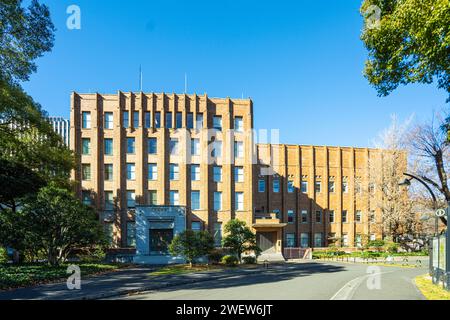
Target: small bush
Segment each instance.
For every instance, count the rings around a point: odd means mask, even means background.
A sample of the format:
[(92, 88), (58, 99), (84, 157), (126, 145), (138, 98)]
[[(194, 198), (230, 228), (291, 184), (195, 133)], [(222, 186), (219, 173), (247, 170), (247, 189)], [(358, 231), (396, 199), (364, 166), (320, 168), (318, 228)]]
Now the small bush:
[(397, 253), (399, 248), (399, 245), (397, 243), (391, 242), (386, 245), (386, 249), (385, 250), (389, 253)]
[(0, 248), (0, 264), (5, 264), (9, 261), (9, 257), (7, 253), (7, 250), (5, 248), (1, 247)]
[(252, 256), (247, 256), (242, 258), (244, 264), (256, 264), (257, 260), (256, 257)]
[(98, 262), (104, 261), (106, 257), (106, 254), (102, 247), (95, 247), (84, 251), (83, 252), (83, 253), (78, 255), (78, 259), (79, 258), (81, 262), (87, 263)]
[(221, 261), (223, 265), (224, 264), (228, 266), (234, 266), (238, 264), (238, 258), (232, 255), (227, 255), (223, 257), (222, 257)]
[(220, 263), (222, 259), (225, 255), (223, 251), (219, 249), (216, 249), (209, 253), (208, 258), (209, 263), (213, 264), (218, 264)]

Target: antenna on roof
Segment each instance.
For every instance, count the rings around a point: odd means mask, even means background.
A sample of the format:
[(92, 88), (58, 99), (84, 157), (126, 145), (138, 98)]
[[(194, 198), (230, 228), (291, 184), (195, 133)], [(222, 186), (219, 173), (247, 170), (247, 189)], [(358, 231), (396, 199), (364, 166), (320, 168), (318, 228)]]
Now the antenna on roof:
[(139, 73), (139, 84), (140, 92), (142, 92), (143, 78), (142, 68), (140, 64)]

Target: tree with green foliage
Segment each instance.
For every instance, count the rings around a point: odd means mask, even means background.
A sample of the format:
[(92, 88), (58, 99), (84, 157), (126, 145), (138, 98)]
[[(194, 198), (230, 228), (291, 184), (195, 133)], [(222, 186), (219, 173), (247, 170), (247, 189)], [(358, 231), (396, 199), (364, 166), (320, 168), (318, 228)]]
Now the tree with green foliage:
[[(48, 7), (34, 0), (25, 8), (20, 0), (2, 0), (0, 4), (0, 158), (1, 162), (0, 171), (0, 209), (3, 214), (20, 206), (20, 199), (27, 194), (33, 194), (37, 188), (50, 181), (55, 181), (67, 186), (70, 172), (74, 165), (74, 158), (72, 152), (64, 145), (60, 136), (53, 131), (51, 126), (45, 119), (47, 113), (28, 95), (24, 92), (19, 83), (28, 80), (31, 73), (36, 71), (35, 60), (53, 47), (54, 37), (54, 27), (51, 21)], [(11, 186), (11, 181), (15, 181), (16, 186)]]
[(444, 89), (450, 94), (450, 1), (446, 0), (364, 0), (361, 7), (361, 12), (364, 16), (365, 26), (361, 37), (369, 53), (365, 68), (365, 76), (377, 90), (380, 96), (387, 96), (400, 85), (404, 85), (412, 83), (424, 83), (428, 84), (437, 81), (438, 88)]
[(236, 219), (232, 219), (226, 224), (224, 230), (227, 235), (222, 242), (223, 247), (229, 248), (232, 253), (236, 255), (240, 263), (242, 260), (242, 254), (246, 252), (254, 252), (258, 256), (262, 250), (257, 246), (256, 239), (256, 235), (252, 231), (246, 224), (245, 222)]
[(206, 231), (197, 231), (187, 230), (175, 236), (168, 248), (170, 253), (175, 256), (180, 256), (184, 257), (191, 267), (195, 259), (208, 255), (214, 248), (214, 240), (210, 233)]
[(25, 201), (22, 209), (7, 215), (0, 216), (0, 223), (2, 227), (0, 231), (0, 243), (24, 251), (29, 251), (33, 253), (44, 252), (50, 265), (54, 266), (64, 262), (73, 249), (106, 244), (102, 226), (99, 222), (93, 209), (83, 204), (69, 191), (50, 182), (50, 185), (41, 188), (36, 196), (30, 197)]

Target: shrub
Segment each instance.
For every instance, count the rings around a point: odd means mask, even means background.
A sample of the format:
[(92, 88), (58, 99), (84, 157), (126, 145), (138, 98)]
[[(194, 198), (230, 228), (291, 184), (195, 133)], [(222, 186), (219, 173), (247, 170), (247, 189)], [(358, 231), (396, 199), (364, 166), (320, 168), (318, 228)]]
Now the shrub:
[(236, 266), (238, 263), (238, 258), (236, 256), (232, 255), (225, 255), (227, 256), (223, 256), (221, 260), (222, 264), (224, 264), (228, 266)]
[(5, 248), (1, 247), (0, 248), (0, 264), (5, 264), (9, 261), (9, 257), (7, 253), (7, 250)]
[(218, 264), (220, 263), (222, 259), (225, 255), (223, 251), (224, 250), (219, 249), (215, 249), (209, 253), (208, 258), (209, 263), (214, 264)]
[(82, 263), (83, 262), (90, 263), (95, 262), (99, 262), (104, 261), (106, 257), (106, 253), (102, 247), (96, 246), (96, 247), (89, 249), (78, 255), (78, 257)]
[(246, 264), (256, 264), (257, 260), (256, 257), (252, 256), (248, 256), (241, 258), (243, 259), (243, 263)]
[(385, 250), (389, 253), (397, 253), (399, 248), (399, 245), (397, 243), (391, 242), (386, 245), (386, 249)]

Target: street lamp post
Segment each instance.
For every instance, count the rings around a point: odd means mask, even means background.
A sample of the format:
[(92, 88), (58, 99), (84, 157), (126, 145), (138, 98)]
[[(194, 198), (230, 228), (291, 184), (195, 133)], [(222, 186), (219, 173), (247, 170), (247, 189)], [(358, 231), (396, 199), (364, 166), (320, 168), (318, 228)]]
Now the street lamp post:
[[(430, 257), (429, 262), (429, 267), (430, 275), (432, 276), (433, 282), (437, 281), (434, 279), (439, 279), (439, 270), (440, 263), (439, 261), (440, 257), (439, 230), (439, 217), (435, 215), (435, 237), (438, 237), (438, 246), (437, 250), (438, 250), (437, 258), (438, 266), (436, 270), (433, 269), (432, 253), (429, 254)], [(412, 174), (408, 173), (403, 173), (403, 175), (408, 177), (403, 182), (399, 183), (399, 186), (411, 186), (411, 180), (414, 179), (421, 183), (427, 189), (431, 196), (433, 201), (433, 210), (437, 210), (437, 199), (434, 193), (427, 183), (420, 178)], [(429, 241), (429, 249), (433, 251), (433, 242), (431, 238)], [(428, 220), (429, 218), (422, 217), (421, 220)]]

